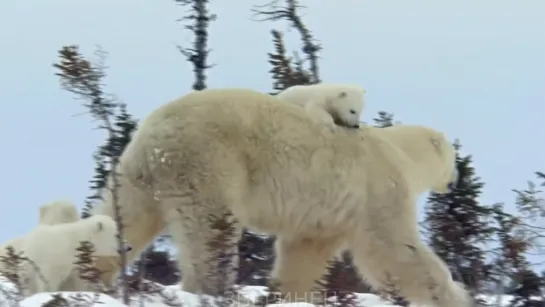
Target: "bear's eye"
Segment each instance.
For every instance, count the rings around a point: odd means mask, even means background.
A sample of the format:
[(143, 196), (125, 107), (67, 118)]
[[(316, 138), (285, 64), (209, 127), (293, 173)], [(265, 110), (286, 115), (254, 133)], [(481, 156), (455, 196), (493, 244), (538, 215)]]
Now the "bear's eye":
[(352, 109), (350, 111), (351, 114), (356, 114), (356, 111)]

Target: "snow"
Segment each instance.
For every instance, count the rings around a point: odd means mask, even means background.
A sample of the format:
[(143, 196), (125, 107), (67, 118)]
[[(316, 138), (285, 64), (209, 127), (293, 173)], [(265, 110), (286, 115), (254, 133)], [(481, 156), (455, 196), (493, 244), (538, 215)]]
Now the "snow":
[[(113, 297), (103, 294), (98, 294), (87, 292), (68, 292), (46, 293), (39, 293), (24, 299), (17, 304), (14, 285), (0, 275), (0, 306), (5, 307), (42, 307), (42, 305), (52, 299), (52, 294), (59, 294), (67, 300), (78, 304), (72, 306), (99, 307), (107, 306), (110, 307), (128, 307)], [(163, 286), (163, 295), (157, 295), (145, 294), (132, 297), (130, 307), (173, 307), (172, 301), (177, 305), (185, 307), (197, 307), (203, 298), (196, 295), (179, 290), (179, 285)], [(238, 307), (251, 307), (259, 295), (267, 294), (266, 288), (259, 286), (243, 286), (239, 291), (239, 298), (236, 305)], [(357, 293), (355, 301), (357, 306), (362, 307), (392, 307), (397, 306), (375, 295), (366, 293)], [(512, 297), (507, 295), (500, 296), (494, 295), (480, 295), (480, 298), (492, 306), (497, 306), (498, 299), (501, 299), (501, 303), (498, 307), (507, 306)], [(315, 305), (306, 303), (280, 303), (268, 305), (271, 307), (315, 307)], [(211, 297), (204, 298), (209, 302), (209, 306), (213, 306)], [(165, 303), (165, 297), (169, 299), (170, 304)], [(425, 307), (423, 306), (412, 306), (415, 307)]]

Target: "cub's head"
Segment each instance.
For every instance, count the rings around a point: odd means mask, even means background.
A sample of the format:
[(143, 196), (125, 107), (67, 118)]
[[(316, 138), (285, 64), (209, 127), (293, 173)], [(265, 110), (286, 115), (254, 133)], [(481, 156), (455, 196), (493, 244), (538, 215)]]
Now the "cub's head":
[[(81, 221), (87, 223), (89, 240), (93, 243), (95, 250), (95, 255), (98, 256), (108, 256), (106, 257), (115, 256), (119, 254), (118, 244), (116, 236), (117, 232), (117, 227), (115, 222), (111, 217), (104, 215), (93, 215)], [(132, 250), (132, 245), (125, 243), (122, 249), (126, 252)]]
[(344, 86), (340, 85), (335, 87), (328, 98), (329, 102), (329, 108), (336, 124), (350, 128), (359, 128), (360, 124), (360, 117), (365, 105), (365, 90), (359, 87), (346, 85)]
[(39, 223), (43, 225), (53, 225), (65, 223), (69, 223), (74, 222), (80, 219), (76, 205), (70, 201), (66, 200), (58, 200), (42, 205), (39, 209)]

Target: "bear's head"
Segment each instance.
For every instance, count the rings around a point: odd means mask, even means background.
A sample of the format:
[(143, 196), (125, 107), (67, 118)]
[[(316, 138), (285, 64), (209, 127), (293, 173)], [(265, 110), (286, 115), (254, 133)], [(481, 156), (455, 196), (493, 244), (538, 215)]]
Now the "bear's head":
[[(88, 234), (89, 240), (93, 243), (95, 250), (94, 256), (105, 257), (116, 257), (119, 253), (117, 238), (116, 236), (117, 232), (117, 227), (115, 221), (110, 216), (102, 215), (93, 215), (88, 218), (83, 220), (88, 223)], [(131, 245), (124, 242), (123, 251), (129, 251), (132, 249)]]
[(352, 128), (360, 128), (360, 117), (364, 107), (365, 101), (365, 90), (358, 87), (344, 86), (340, 87), (334, 91), (328, 99), (328, 109), (333, 118), (336, 125)]
[(429, 191), (430, 190), (437, 193), (444, 193), (449, 192), (456, 182), (458, 177), (458, 173), (456, 167), (456, 155), (455, 148), (443, 133), (431, 128), (419, 125), (398, 124), (384, 128), (368, 127), (364, 129), (370, 129), (376, 131), (380, 137), (398, 147), (406, 156), (407, 160), (403, 159), (398, 162), (405, 161), (409, 164), (403, 167), (408, 176), (409, 181), (413, 184), (413, 191), (418, 194)]

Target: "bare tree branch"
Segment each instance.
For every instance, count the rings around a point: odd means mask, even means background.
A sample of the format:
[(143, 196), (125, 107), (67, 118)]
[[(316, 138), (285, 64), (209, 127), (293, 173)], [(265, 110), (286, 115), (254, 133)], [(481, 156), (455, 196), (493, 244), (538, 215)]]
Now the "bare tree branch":
[(268, 72), (272, 74), (273, 84), (273, 90), (281, 91), (291, 86), (303, 84), (310, 84), (312, 81), (312, 76), (302, 67), (302, 63), (298, 59), (294, 64), (294, 59), (287, 56), (282, 33), (276, 30), (272, 30), (271, 33), (273, 37), (274, 53), (268, 53), (269, 63), (273, 66)]
[[(76, 45), (62, 47), (59, 51), (60, 62), (52, 65), (60, 71), (54, 74), (60, 78), (60, 83), (62, 88), (76, 95), (75, 97), (89, 102), (83, 105), (88, 109), (93, 117), (101, 122), (99, 128), (107, 131), (109, 139), (116, 140), (116, 131), (111, 119), (115, 114), (115, 110), (122, 105), (103, 91), (103, 81), (106, 75), (105, 59), (107, 54), (99, 48), (95, 53), (98, 59), (97, 63), (92, 63), (83, 56)], [(117, 192), (119, 185), (116, 167), (118, 163), (119, 154), (109, 154), (110, 178), (112, 185), (108, 188), (112, 194), (112, 203), (114, 210), (114, 216), (118, 229), (117, 237), (121, 269), (120, 276), (124, 304), (129, 304), (129, 296), (126, 267), (127, 261), (125, 250), (124, 231), (124, 227), (121, 215)], [(109, 150), (115, 150), (118, 148), (109, 148)]]
[(274, 0), (264, 5), (258, 6), (251, 10), (258, 16), (264, 16), (257, 21), (269, 21), (286, 20), (290, 22), (292, 27), (296, 29), (300, 34), (303, 45), (301, 49), (309, 63), (312, 76), (312, 83), (320, 83), (319, 70), (318, 62), (319, 58), (318, 53), (322, 48), (315, 40), (311, 32), (302, 20), (299, 14), (300, 9), (305, 8), (296, 0), (286, 0), (285, 6), (281, 6), (278, 4), (279, 0)]

